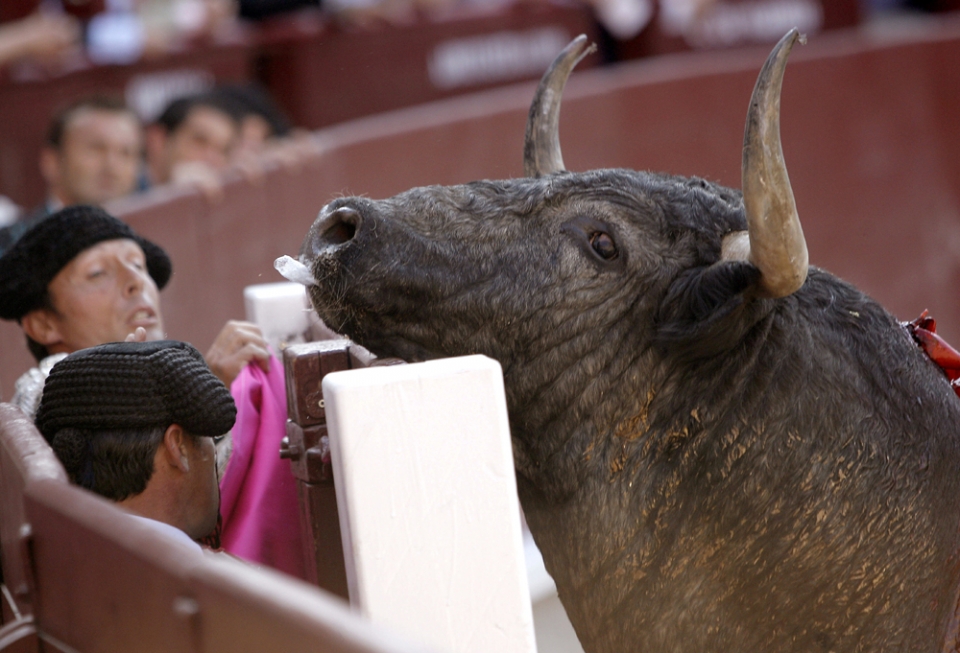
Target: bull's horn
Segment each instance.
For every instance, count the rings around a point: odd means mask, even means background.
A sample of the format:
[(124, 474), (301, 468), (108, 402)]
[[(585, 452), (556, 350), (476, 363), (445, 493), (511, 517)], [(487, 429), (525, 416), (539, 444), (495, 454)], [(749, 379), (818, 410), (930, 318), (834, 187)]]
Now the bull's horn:
[(776, 45), (761, 70), (751, 100), (745, 128), (742, 164), (742, 192), (748, 228), (749, 247), (743, 237), (727, 239), (724, 258), (746, 258), (761, 271), (761, 294), (766, 297), (785, 297), (799, 289), (805, 281), (808, 268), (808, 254), (781, 148), (779, 108), (783, 75), (789, 53), (797, 41), (806, 41), (794, 28)]
[(584, 50), (587, 39), (586, 35), (580, 35), (575, 39), (558, 55), (542, 78), (530, 107), (526, 130), (524, 150), (524, 172), (527, 177), (537, 177), (565, 170), (559, 140), (559, 117), (561, 96), (567, 80), (572, 70), (582, 58), (596, 50), (596, 46), (592, 44)]

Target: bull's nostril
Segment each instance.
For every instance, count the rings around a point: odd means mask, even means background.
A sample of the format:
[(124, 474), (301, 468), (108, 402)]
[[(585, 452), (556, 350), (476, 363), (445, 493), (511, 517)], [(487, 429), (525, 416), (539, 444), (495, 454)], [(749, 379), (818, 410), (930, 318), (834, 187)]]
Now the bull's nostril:
[(328, 245), (339, 245), (347, 242), (353, 239), (362, 221), (360, 214), (354, 209), (349, 207), (340, 207), (328, 216), (328, 223), (323, 230), (321, 234), (321, 238), (324, 243)]

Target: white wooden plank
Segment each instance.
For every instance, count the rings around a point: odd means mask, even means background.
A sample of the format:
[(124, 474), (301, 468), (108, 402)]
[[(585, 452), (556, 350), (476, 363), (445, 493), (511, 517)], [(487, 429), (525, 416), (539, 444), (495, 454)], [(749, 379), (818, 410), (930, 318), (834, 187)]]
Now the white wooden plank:
[(351, 602), (362, 614), (448, 653), (531, 653), (536, 649), (501, 367), (497, 362), (480, 355), (414, 364), (339, 372), (324, 377), (323, 385)]

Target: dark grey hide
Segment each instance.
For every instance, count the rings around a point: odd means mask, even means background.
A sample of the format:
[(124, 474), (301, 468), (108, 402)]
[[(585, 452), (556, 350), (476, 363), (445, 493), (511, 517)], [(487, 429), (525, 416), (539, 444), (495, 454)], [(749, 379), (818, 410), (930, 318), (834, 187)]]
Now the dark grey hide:
[[(528, 141), (528, 178), (414, 189), (387, 200), (340, 198), (325, 207), (307, 237), (300, 257), (316, 280), (311, 299), (325, 322), (379, 354), (415, 360), (480, 353), (501, 361), (505, 377), (520, 497), (530, 526), (585, 650), (599, 652), (940, 651), (957, 604), (960, 515), (960, 403), (940, 371), (883, 308), (855, 288), (802, 260), (804, 279), (785, 291), (772, 290), (741, 192), (698, 179), (627, 170), (563, 171), (558, 150), (539, 163)], [(727, 239), (749, 228), (751, 253), (726, 256)]]

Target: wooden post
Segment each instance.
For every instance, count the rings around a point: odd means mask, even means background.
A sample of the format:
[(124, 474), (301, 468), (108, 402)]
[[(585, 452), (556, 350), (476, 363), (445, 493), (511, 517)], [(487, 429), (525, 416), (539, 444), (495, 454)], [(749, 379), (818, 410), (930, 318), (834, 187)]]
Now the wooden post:
[(398, 359), (378, 359), (363, 348), (345, 339), (312, 342), (287, 346), (283, 355), (288, 408), (287, 435), (280, 453), (281, 457), (290, 458), (292, 471), (297, 480), (301, 522), (301, 536), (305, 553), (307, 578), (320, 587), (345, 599), (348, 595), (340, 528), (321, 385), (322, 379), (330, 372), (373, 366), (403, 363)]

